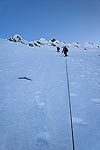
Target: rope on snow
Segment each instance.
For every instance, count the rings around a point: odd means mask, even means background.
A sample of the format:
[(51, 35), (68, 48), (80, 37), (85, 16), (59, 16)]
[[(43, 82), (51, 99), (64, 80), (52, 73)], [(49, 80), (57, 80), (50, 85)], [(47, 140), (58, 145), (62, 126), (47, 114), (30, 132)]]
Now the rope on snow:
[(67, 80), (68, 94), (69, 110), (70, 112), (70, 121), (71, 131), (72, 145), (72, 150), (75, 150), (75, 146), (74, 133), (73, 123), (72, 116), (72, 109), (71, 102), (70, 91), (69, 80), (68, 69), (67, 58), (65, 64), (66, 62), (66, 72)]

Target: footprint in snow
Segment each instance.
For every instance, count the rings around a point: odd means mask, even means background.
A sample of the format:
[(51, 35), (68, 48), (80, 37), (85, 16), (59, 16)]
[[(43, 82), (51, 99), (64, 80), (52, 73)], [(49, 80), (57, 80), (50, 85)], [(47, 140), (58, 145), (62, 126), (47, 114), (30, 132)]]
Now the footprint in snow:
[(0, 72), (4, 71), (0, 69)]
[(77, 83), (75, 82), (71, 82), (70, 85), (77, 85)]
[(83, 119), (75, 117), (74, 117), (72, 118), (73, 122), (73, 123), (81, 125), (87, 125), (87, 121), (86, 123)]
[(71, 97), (75, 97), (77, 95), (75, 93), (71, 93), (70, 95)]
[(38, 98), (40, 98), (44, 96), (43, 92), (39, 91), (36, 91), (35, 93), (35, 97)]
[(37, 146), (37, 150), (45, 150), (49, 149), (49, 144), (48, 140), (43, 137), (39, 137), (38, 139), (37, 137), (36, 146)]
[(99, 98), (92, 99), (93, 102), (97, 104), (100, 104), (100, 98)]
[(41, 91), (36, 91), (36, 94), (40, 94), (40, 95), (44, 93)]
[(85, 77), (85, 75), (83, 74), (79, 75), (82, 77)]
[(99, 73), (95, 73), (93, 74), (97, 76), (98, 74)]
[(45, 103), (41, 102), (39, 103), (38, 104), (39, 108), (43, 108), (45, 105)]

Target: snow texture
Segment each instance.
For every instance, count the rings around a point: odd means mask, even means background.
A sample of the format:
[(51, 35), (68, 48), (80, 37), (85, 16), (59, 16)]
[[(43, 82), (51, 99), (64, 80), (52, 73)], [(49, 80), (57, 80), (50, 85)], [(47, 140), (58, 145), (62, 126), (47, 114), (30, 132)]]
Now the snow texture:
[[(84, 46), (78, 47), (71, 45), (69, 49), (69, 55), (66, 59), (61, 52), (59, 53), (56, 52), (56, 47), (49, 46), (43, 37), (40, 41), (46, 43), (46, 45), (41, 45), (41, 47), (30, 47), (26, 45), (16, 42), (12, 42), (5, 40), (0, 39), (0, 150), (71, 150), (72, 148), (71, 134), (70, 121), (67, 84), (66, 69), (66, 60), (68, 65), (69, 83), (72, 108), (72, 117), (74, 130), (75, 146), (75, 150), (100, 150), (100, 55), (100, 50), (96, 48), (92, 47), (91, 49), (84, 50)], [(55, 42), (62, 46), (62, 41), (61, 43), (56, 40)], [(73, 43), (75, 44), (80, 45), (77, 43)]]

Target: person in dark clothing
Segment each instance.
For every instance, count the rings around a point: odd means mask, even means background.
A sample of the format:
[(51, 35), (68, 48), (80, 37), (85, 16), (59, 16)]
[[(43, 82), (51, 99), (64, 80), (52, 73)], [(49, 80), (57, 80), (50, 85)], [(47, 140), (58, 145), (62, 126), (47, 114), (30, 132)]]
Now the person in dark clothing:
[(65, 46), (64, 45), (62, 53), (64, 53), (65, 57), (69, 55), (67, 54), (68, 52), (68, 48)]
[(60, 47), (57, 47), (57, 52), (60, 52)]

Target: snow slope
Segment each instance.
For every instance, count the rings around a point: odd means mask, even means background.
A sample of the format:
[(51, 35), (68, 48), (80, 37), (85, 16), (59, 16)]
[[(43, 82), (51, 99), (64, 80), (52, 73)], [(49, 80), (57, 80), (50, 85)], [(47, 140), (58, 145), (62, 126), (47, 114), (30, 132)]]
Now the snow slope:
[(76, 149), (79, 150), (99, 150), (100, 148), (100, 50), (92, 49), (91, 50), (83, 51), (73, 51), (75, 50), (70, 51), (70, 55), (68, 59), (68, 63), (69, 69), (68, 67), (69, 73), (70, 86), (71, 96), (72, 107), (73, 115), (73, 121), (74, 125), (75, 141)]
[[(56, 150), (54, 149), (62, 150), (71, 149), (71, 144), (69, 116), (69, 111), (67, 103), (67, 95), (66, 93), (67, 89), (66, 84), (65, 67), (65, 63), (63, 57), (60, 57), (53, 48), (31, 48), (19, 43), (14, 43), (2, 40), (0, 43), (0, 51), (1, 55), (0, 62), (0, 111), (0, 150), (43, 150), (49, 150), (47, 149)], [(18, 79), (21, 77), (26, 77), (32, 80)], [(62, 68), (59, 66), (63, 66)]]
[(76, 150), (100, 150), (100, 128), (99, 130), (100, 122), (100, 66), (100, 50), (92, 48), (93, 49), (85, 50), (78, 48), (70, 47), (69, 56), (66, 58), (64, 58), (62, 53), (56, 53), (56, 47), (45, 45), (38, 47), (30, 47), (26, 45), (20, 43), (16, 43), (0, 39), (0, 150), (68, 150), (72, 149), (71, 135), (70, 122), (69, 112), (68, 95), (67, 83), (66, 70), (66, 60), (68, 64), (68, 68), (70, 89), (71, 102), (72, 106), (73, 124), (74, 129), (75, 145)]

